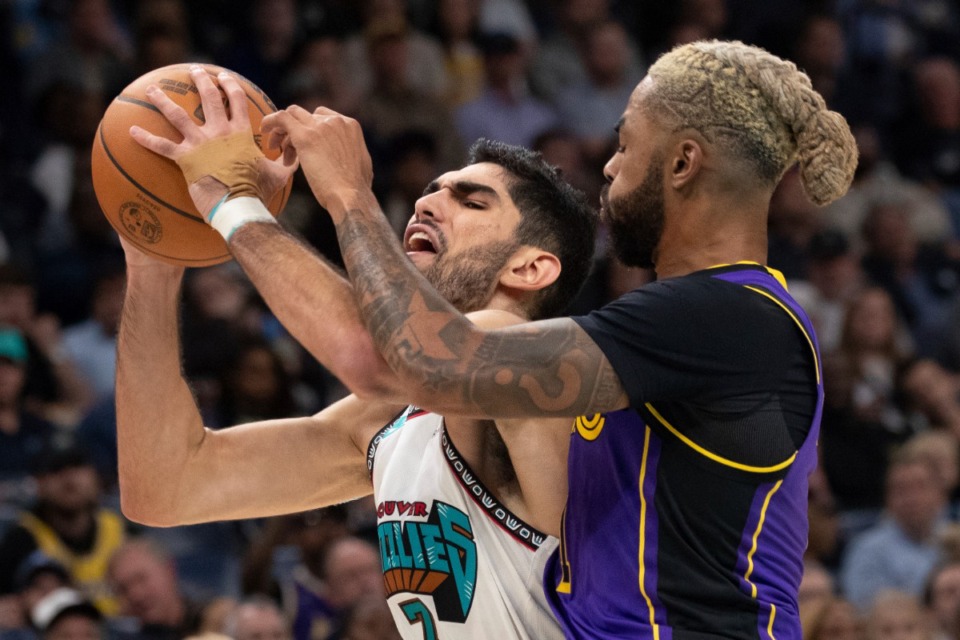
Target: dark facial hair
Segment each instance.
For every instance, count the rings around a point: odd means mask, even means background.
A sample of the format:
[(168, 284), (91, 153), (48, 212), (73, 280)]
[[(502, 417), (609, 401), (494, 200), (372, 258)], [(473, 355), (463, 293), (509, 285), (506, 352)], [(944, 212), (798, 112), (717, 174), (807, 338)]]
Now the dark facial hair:
[(628, 266), (648, 268), (654, 267), (655, 253), (664, 229), (665, 209), (662, 170), (662, 157), (654, 156), (651, 160), (649, 167), (642, 183), (632, 191), (613, 200), (609, 198), (609, 185), (604, 186), (601, 195), (602, 211), (609, 228), (614, 253), (621, 262)]
[(451, 257), (445, 249), (441, 249), (433, 263), (423, 270), (423, 274), (442, 296), (462, 313), (470, 313), (484, 308), (489, 301), (495, 287), (498, 274), (520, 246), (514, 241), (490, 241), (465, 252)]

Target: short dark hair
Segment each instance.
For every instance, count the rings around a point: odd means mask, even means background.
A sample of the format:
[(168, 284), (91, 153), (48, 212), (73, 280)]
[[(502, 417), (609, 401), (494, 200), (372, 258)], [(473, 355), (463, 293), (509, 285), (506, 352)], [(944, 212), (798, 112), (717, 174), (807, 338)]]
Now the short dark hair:
[(529, 312), (532, 319), (551, 317), (559, 314), (576, 296), (590, 272), (599, 219), (598, 212), (588, 205), (584, 194), (573, 187), (562, 178), (558, 169), (545, 162), (540, 153), (521, 147), (481, 138), (472, 145), (469, 152), (469, 164), (492, 163), (502, 167), (509, 175), (507, 190), (522, 216), (516, 232), (517, 242), (547, 250), (558, 257), (563, 268), (556, 282), (538, 293)]

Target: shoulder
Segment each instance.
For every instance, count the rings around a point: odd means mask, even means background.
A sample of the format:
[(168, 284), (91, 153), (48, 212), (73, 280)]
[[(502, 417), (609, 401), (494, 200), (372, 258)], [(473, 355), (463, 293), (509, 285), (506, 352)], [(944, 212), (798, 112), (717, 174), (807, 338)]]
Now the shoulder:
[(663, 327), (676, 327), (680, 330), (685, 330), (691, 326), (702, 326), (708, 330), (718, 328), (718, 318), (738, 318), (749, 311), (752, 306), (760, 303), (760, 297), (744, 287), (699, 272), (685, 276), (653, 282), (631, 291), (588, 315), (575, 318), (579, 325), (587, 327), (606, 324), (621, 324), (637, 330), (652, 326)]

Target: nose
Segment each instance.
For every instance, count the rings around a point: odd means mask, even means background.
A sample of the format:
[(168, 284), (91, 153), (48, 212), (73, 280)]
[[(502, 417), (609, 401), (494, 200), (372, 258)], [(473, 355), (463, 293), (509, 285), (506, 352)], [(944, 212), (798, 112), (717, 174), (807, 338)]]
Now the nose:
[(441, 196), (442, 191), (437, 191), (432, 193), (426, 194), (417, 199), (415, 203), (414, 218), (418, 221), (427, 218), (438, 220), (442, 217), (441, 211), (442, 207)]
[(608, 183), (613, 181), (616, 176), (619, 172), (623, 154), (618, 151), (608, 161), (604, 167), (603, 174)]

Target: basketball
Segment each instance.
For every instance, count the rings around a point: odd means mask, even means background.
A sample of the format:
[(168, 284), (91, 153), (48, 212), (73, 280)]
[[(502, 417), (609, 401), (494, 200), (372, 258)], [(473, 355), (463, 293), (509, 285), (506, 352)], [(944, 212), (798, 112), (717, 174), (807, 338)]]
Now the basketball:
[[(154, 153), (138, 144), (129, 134), (130, 127), (135, 124), (154, 134), (179, 142), (183, 137), (147, 98), (145, 91), (150, 84), (156, 85), (200, 124), (204, 121), (200, 95), (189, 74), (192, 64), (186, 63), (164, 67), (145, 74), (126, 87), (108, 106), (97, 130), (92, 151), (92, 175), (94, 188), (102, 211), (116, 231), (143, 251), (165, 262), (194, 267), (211, 265), (227, 261), (231, 256), (222, 237), (205, 222), (191, 201), (183, 174), (175, 162)], [(255, 140), (267, 157), (273, 159), (280, 155), (280, 150), (264, 148), (259, 131), (262, 117), (277, 110), (271, 100), (255, 85), (237, 74), (233, 74), (245, 90), (249, 116)], [(282, 210), (290, 193), (292, 178), (266, 205), (275, 217)], [(213, 65), (200, 65), (218, 86), (216, 75), (224, 69)]]

